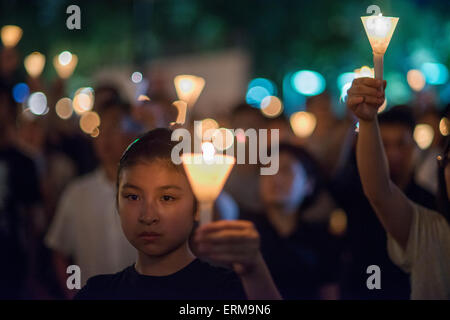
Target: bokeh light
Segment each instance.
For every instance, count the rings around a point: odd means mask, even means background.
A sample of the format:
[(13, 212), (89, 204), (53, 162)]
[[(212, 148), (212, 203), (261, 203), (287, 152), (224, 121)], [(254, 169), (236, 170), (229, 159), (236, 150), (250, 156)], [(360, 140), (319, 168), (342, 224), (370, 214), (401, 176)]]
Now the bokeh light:
[(335, 236), (339, 236), (344, 235), (347, 229), (347, 216), (345, 212), (341, 209), (336, 209), (331, 213), (329, 221), (329, 232)]
[(291, 115), (290, 119), (290, 123), (295, 135), (301, 138), (305, 138), (311, 135), (316, 127), (317, 121), (316, 117), (312, 113), (303, 111), (299, 111)]
[(60, 118), (65, 120), (70, 118), (73, 115), (72, 100), (66, 97), (61, 99), (56, 103), (55, 109), (56, 113)]
[(414, 70), (409, 70), (407, 74), (407, 81), (412, 90), (416, 91), (420, 91), (424, 88), (425, 84), (425, 78), (421, 71), (420, 70), (412, 69)]
[(137, 84), (141, 82), (142, 82), (143, 78), (143, 76), (141, 72), (137, 72), (137, 71), (132, 74), (131, 79), (133, 83)]
[(233, 145), (234, 141), (234, 136), (233, 132), (229, 129), (225, 128), (220, 128), (215, 130), (212, 136), (212, 142), (215, 148), (220, 151), (223, 151), (228, 149)]
[(69, 78), (73, 73), (76, 67), (78, 62), (78, 56), (67, 51), (65, 51), (54, 57), (53, 62), (53, 64), (57, 73), (60, 78), (65, 79)]
[(206, 161), (212, 161), (214, 158), (215, 150), (214, 145), (210, 142), (205, 142), (201, 144), (201, 146), (203, 157), (205, 160)]
[(84, 112), (92, 110), (94, 103), (95, 96), (94, 95), (94, 90), (90, 87), (83, 87), (78, 89), (75, 93), (73, 101), (73, 110), (79, 115), (83, 114)]
[(322, 75), (317, 72), (308, 70), (302, 70), (294, 73), (291, 79), (292, 86), (294, 87), (296, 91), (304, 95), (309, 96), (317, 95), (321, 93), (325, 90), (326, 84), (325, 80)]
[(2, 42), (5, 47), (10, 48), (15, 47), (20, 40), (22, 36), (23, 32), (21, 28), (17, 26), (13, 25), (6, 25), (2, 27), (1, 32), (1, 38)]
[(272, 118), (276, 117), (282, 113), (283, 109), (283, 105), (281, 101), (278, 97), (274, 96), (266, 96), (261, 102), (260, 107), (262, 114), (267, 117)]
[(277, 93), (276, 85), (270, 80), (265, 78), (255, 78), (250, 81), (248, 85), (248, 90), (254, 87), (262, 87), (266, 89), (270, 94), (271, 95), (276, 95)]
[(89, 111), (82, 114), (79, 124), (82, 131), (88, 134), (90, 134), (94, 133), (94, 129), (100, 126), (100, 119), (99, 115), (95, 112), (91, 111)]
[(44, 68), (46, 59), (44, 55), (38, 52), (33, 52), (24, 59), (24, 65), (26, 70), (30, 77), (34, 78), (38, 78), (41, 74)]
[(354, 71), (355, 75), (355, 78), (360, 78), (365, 77), (374, 78), (374, 69), (367, 66), (362, 66), (361, 68), (357, 69)]
[(443, 117), (440, 121), (439, 126), (440, 133), (444, 136), (445, 136), (449, 135), (450, 123), (448, 118), (447, 117)]
[(30, 90), (27, 84), (25, 83), (17, 83), (13, 88), (13, 96), (14, 100), (18, 103), (22, 103), (25, 102), (30, 93)]
[(45, 114), (48, 108), (47, 105), (47, 98), (45, 94), (41, 92), (36, 92), (31, 94), (28, 100), (28, 106), (30, 111), (35, 115), (41, 115)]
[(420, 69), (424, 76), (427, 83), (433, 85), (439, 85), (444, 84), (447, 82), (448, 78), (448, 70), (446, 66), (440, 63), (433, 63), (427, 62), (422, 65)]
[(210, 141), (212, 138), (214, 131), (214, 130), (219, 128), (219, 125), (216, 120), (215, 120), (211, 118), (207, 118), (202, 120), (201, 125), (201, 132), (200, 130), (200, 126), (196, 127), (196, 129), (195, 133), (197, 137), (203, 141)]
[(337, 85), (339, 89), (341, 92), (342, 93), (343, 88), (349, 83), (353, 83), (351, 82), (355, 79), (356, 75), (354, 72), (345, 72), (347, 73), (343, 73), (337, 77)]
[(255, 86), (257, 87), (253, 87), (248, 90), (246, 96), (246, 100), (247, 104), (251, 105), (251, 106), (259, 108), (261, 103), (265, 97), (270, 96), (270, 92), (265, 88), (261, 86)]
[(179, 100), (185, 101), (187, 103), (188, 107), (192, 107), (196, 102), (202, 91), (205, 85), (205, 80), (204, 78), (192, 75), (179, 75), (174, 78), (174, 83)]
[(144, 95), (138, 95), (140, 96), (136, 99), (139, 101), (150, 101), (150, 98), (148, 96)]
[(415, 127), (413, 136), (415, 141), (419, 147), (420, 149), (424, 150), (428, 148), (429, 148), (433, 141), (434, 137), (434, 131), (432, 127), (430, 125), (426, 124), (419, 124)]
[(349, 82), (347, 83), (343, 86), (341, 90), (340, 99), (345, 102), (348, 94), (348, 90), (351, 88), (352, 82)]
[(72, 54), (68, 51), (64, 51), (60, 53), (58, 57), (58, 60), (61, 65), (64, 66), (68, 65), (71, 62), (72, 58)]

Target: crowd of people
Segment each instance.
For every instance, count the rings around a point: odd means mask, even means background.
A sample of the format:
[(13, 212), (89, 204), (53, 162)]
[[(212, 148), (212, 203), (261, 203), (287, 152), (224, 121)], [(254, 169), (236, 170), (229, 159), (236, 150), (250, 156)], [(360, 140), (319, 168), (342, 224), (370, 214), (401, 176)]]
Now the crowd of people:
[[(198, 228), (194, 218), (197, 207), (182, 169), (170, 163), (170, 127), (177, 114), (163, 92), (147, 92), (149, 101), (127, 101), (119, 88), (107, 82), (96, 85), (94, 109), (101, 117), (98, 136), (94, 138), (80, 131), (76, 119), (63, 120), (56, 117), (51, 103), (61, 97), (63, 82), (48, 91), (50, 111), (46, 116), (33, 116), (13, 99), (12, 88), (21, 76), (9, 63), (2, 61), (0, 88), (0, 252), (4, 258), (0, 266), (0, 298), (18, 299), (125, 298), (200, 298), (369, 299), (450, 298), (450, 260), (449, 193), (448, 140), (438, 132), (439, 120), (450, 108), (440, 114), (436, 105), (416, 108), (411, 105), (389, 106), (388, 110), (376, 114), (384, 99), (384, 84), (368, 78), (356, 79), (348, 94), (348, 113), (341, 119), (333, 111), (333, 96), (326, 92), (308, 99), (305, 108), (317, 118), (316, 128), (309, 137), (297, 138), (286, 117), (267, 118), (256, 108), (241, 102), (219, 125), (230, 128), (279, 129), (279, 171), (274, 175), (260, 175), (260, 164), (239, 164), (235, 165), (215, 206), (215, 223)], [(418, 148), (413, 136), (415, 125), (426, 118), (431, 119), (436, 131), (431, 147), (424, 151)], [(367, 267), (377, 265), (381, 271), (382, 289), (370, 290), (367, 285)], [(68, 265), (80, 266), (82, 291), (68, 289)], [(161, 252), (143, 245), (147, 238), (168, 237), (167, 251)], [(152, 210), (140, 202), (143, 194), (158, 197)], [(231, 274), (216, 266), (212, 267), (204, 261), (232, 268), (236, 274)], [(167, 184), (175, 185), (165, 193), (157, 193)], [(174, 293), (181, 284), (191, 292)], [(148, 292), (147, 288), (161, 288), (165, 290)], [(355, 124), (359, 119), (359, 132), (355, 132)], [(159, 213), (167, 214), (164, 224)], [(433, 159), (439, 154), (439, 162)]]

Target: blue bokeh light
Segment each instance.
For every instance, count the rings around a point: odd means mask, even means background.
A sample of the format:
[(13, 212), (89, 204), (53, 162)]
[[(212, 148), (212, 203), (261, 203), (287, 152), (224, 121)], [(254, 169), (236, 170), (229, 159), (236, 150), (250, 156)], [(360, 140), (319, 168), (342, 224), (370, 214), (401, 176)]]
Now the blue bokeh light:
[(342, 91), (343, 87), (348, 83), (350, 83), (354, 80), (356, 75), (355, 74), (354, 72), (347, 72), (339, 75), (337, 79), (337, 85), (340, 91)]
[(264, 98), (271, 95), (269, 91), (264, 87), (260, 86), (256, 86), (248, 89), (246, 96), (246, 103), (254, 107), (259, 108), (261, 103)]
[(428, 62), (423, 64), (422, 65), (420, 69), (421, 71), (424, 75), (427, 83), (433, 85), (439, 85), (444, 84), (447, 82), (448, 78), (448, 70), (446, 66), (440, 63), (432, 63)]
[(23, 103), (27, 98), (29, 96), (30, 90), (27, 84), (23, 83), (19, 83), (15, 85), (12, 90), (13, 92), (13, 96), (14, 100), (18, 103)]
[(271, 80), (264, 78), (255, 78), (249, 82), (248, 89), (249, 90), (254, 87), (258, 87), (257, 86), (265, 88), (270, 94), (271, 95), (277, 95), (277, 90), (275, 85)]
[(309, 96), (317, 95), (321, 93), (325, 90), (326, 84), (325, 80), (322, 75), (314, 71), (306, 70), (302, 70), (293, 74), (291, 80), (291, 84), (296, 91), (304, 95)]

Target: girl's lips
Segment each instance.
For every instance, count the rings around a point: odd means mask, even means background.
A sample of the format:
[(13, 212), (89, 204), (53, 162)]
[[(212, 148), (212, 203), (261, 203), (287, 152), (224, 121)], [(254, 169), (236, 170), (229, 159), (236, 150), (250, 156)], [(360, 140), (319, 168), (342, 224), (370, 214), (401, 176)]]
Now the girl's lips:
[(143, 232), (139, 234), (139, 238), (149, 241), (152, 241), (161, 237), (161, 234), (154, 232)]

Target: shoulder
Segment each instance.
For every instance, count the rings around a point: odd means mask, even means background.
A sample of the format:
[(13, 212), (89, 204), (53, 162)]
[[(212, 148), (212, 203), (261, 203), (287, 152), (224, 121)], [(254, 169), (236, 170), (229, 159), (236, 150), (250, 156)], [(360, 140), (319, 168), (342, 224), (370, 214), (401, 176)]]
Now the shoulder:
[[(415, 233), (427, 238), (433, 237), (438, 237), (442, 239), (442, 237), (447, 237), (450, 241), (450, 226), (447, 220), (439, 213), (437, 211), (431, 210), (415, 203), (413, 203), (413, 208), (414, 208), (412, 228), (410, 235), (410, 237), (413, 236), (411, 233)], [(423, 242), (426, 239), (422, 239)]]

